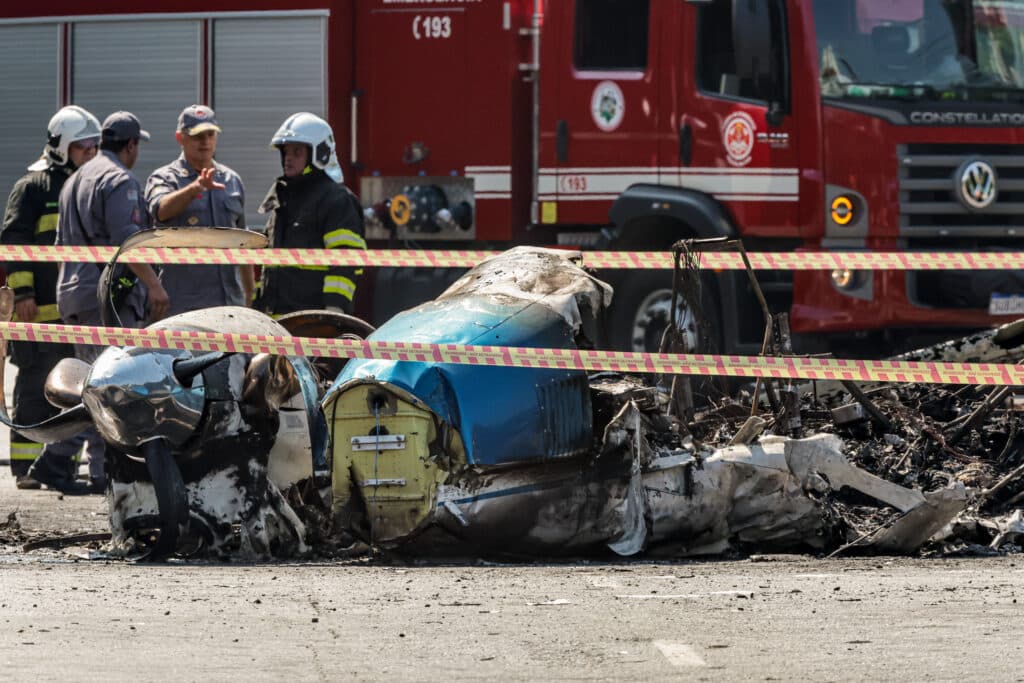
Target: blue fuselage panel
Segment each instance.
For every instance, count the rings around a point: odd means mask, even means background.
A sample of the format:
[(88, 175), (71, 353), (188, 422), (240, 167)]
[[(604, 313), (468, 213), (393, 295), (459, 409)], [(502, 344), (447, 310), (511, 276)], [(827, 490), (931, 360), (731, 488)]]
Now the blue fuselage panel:
[[(350, 379), (371, 377), (401, 387), (423, 400), (434, 412), (461, 432), (470, 462), (477, 465), (499, 465), (570, 457), (589, 450), (592, 444), (592, 418), (587, 378), (585, 371), (354, 359), (347, 364), (331, 391)], [(402, 313), (388, 321), (370, 336), (369, 340), (449, 344), (569, 349), (576, 348), (566, 319), (544, 305), (524, 305), (520, 299), (512, 303), (481, 296), (431, 302)]]

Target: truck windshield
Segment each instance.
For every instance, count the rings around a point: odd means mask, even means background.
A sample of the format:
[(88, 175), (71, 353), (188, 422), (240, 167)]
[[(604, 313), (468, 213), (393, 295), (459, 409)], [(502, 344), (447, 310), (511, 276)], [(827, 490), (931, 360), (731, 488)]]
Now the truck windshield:
[(864, 98), (932, 99), (959, 101), (1024, 102), (1024, 0), (824, 0), (813, 0), (822, 93), (825, 97)]

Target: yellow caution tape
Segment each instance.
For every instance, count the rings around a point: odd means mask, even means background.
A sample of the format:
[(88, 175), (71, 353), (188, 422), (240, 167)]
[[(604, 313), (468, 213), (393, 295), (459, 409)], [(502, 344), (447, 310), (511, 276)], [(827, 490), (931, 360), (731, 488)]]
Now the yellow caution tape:
[[(138, 247), (121, 256), (118, 261), (128, 263), (243, 264), (297, 266), (414, 267), (469, 268), (501, 252), (476, 250), (333, 249), (278, 249), (166, 248)], [(939, 270), (1024, 270), (1024, 252), (764, 252), (747, 254), (755, 270), (905, 270), (916, 271)], [(115, 247), (0, 245), (0, 262), (108, 262), (115, 254)], [(594, 269), (672, 269), (673, 263), (671, 252), (592, 251), (582, 253), (581, 264)], [(739, 253), (703, 253), (700, 258), (701, 267), (714, 270), (741, 270), (744, 266)]]
[(12, 340), (175, 349), (203, 352), (215, 350), (313, 357), (333, 357), (514, 367), (643, 373), (908, 383), (1024, 386), (1024, 366), (1006, 364), (823, 359), (817, 358), (670, 354), (439, 344), (255, 335), (175, 330), (157, 330), (8, 322), (0, 323), (0, 336)]

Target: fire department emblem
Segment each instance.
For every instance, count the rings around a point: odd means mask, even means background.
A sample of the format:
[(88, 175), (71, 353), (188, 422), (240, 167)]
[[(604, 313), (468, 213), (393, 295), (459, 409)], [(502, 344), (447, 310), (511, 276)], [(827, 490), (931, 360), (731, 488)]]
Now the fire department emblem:
[(735, 166), (743, 166), (750, 162), (756, 137), (756, 127), (752, 118), (744, 112), (736, 112), (727, 117), (723, 125), (723, 143), (730, 163)]
[(995, 169), (989, 164), (980, 160), (974, 160), (966, 163), (958, 170), (959, 180), (959, 195), (962, 202), (970, 209), (981, 210), (990, 207), (997, 197), (997, 178)]
[(624, 96), (619, 86), (611, 81), (602, 81), (596, 87), (593, 93), (591, 103), (591, 111), (593, 119), (598, 128), (606, 132), (614, 131), (621, 123), (624, 116), (625, 107)]

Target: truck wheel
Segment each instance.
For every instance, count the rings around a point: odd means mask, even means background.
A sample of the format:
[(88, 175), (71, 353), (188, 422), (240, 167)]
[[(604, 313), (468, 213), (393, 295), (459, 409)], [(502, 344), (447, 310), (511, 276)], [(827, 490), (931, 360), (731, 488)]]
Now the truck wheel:
[[(615, 350), (639, 352), (657, 352), (671, 316), (671, 280), (664, 273), (646, 272), (630, 272), (617, 279), (613, 301), (609, 316), (608, 339)], [(718, 345), (718, 315), (714, 296), (710, 295), (712, 284), (708, 283), (704, 285), (703, 325), (698, 321), (681, 298), (677, 306), (677, 316), (686, 336), (688, 348), (705, 350)]]

